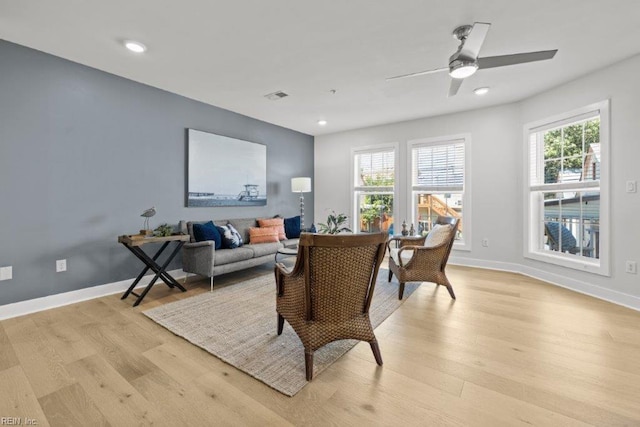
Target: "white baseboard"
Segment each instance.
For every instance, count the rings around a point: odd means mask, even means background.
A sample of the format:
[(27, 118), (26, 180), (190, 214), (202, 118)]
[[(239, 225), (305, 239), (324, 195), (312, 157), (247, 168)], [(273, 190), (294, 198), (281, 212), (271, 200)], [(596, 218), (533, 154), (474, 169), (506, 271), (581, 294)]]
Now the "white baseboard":
[[(449, 264), (479, 268), (518, 273), (587, 295), (635, 310), (640, 312), (640, 298), (638, 297), (569, 278), (535, 268), (513, 263), (467, 258), (457, 258), (453, 257), (449, 260)], [(123, 293), (132, 284), (134, 279), (121, 281), (68, 292), (0, 306), (0, 320), (11, 318), (109, 295)], [(169, 274), (175, 278), (182, 278), (186, 275), (181, 269), (169, 271)], [(147, 275), (141, 280), (142, 284), (135, 289), (144, 287), (154, 275)]]
[[(16, 317), (53, 308), (59, 307), (104, 296), (120, 293), (124, 293), (134, 281), (134, 279), (130, 279), (121, 281), (77, 290), (33, 299), (4, 305), (0, 307), (0, 320)], [(147, 285), (153, 276), (151, 273), (140, 280), (142, 284), (137, 286), (136, 289), (143, 288)], [(185, 273), (180, 269), (169, 271), (171, 276), (177, 279), (185, 276)], [(155, 286), (163, 283), (160, 279)]]
[(635, 310), (640, 312), (640, 297), (634, 296), (578, 280), (559, 275), (543, 270), (519, 264), (476, 259), (466, 258), (450, 258), (449, 264), (471, 267), (503, 271), (518, 273), (536, 279), (561, 287)]

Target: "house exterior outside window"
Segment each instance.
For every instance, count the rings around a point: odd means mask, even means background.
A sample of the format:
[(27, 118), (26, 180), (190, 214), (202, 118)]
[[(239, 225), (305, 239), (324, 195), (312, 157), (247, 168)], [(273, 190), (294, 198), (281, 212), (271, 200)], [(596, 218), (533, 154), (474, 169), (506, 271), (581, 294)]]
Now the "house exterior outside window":
[(409, 179), (410, 187), (410, 209), (412, 222), (418, 233), (426, 235), (431, 229), (439, 215), (460, 218), (454, 249), (470, 249), (470, 221), (464, 221), (463, 217), (469, 218), (471, 210), (469, 184), (468, 180), (470, 164), (468, 145), (470, 141), (470, 134), (443, 137), (415, 140), (409, 142), (408, 156), (410, 175)]
[(353, 172), (352, 177), (353, 194), (352, 213), (354, 219), (353, 232), (378, 232), (382, 231), (392, 234), (398, 226), (394, 224), (394, 204), (397, 179), (396, 174), (397, 148), (395, 144), (356, 149), (352, 155)]
[(526, 217), (525, 256), (542, 261), (605, 275), (609, 274), (608, 226), (609, 200), (609, 109), (608, 100), (547, 119), (525, 125), (525, 138), (527, 146), (525, 163), (527, 167), (525, 213)]

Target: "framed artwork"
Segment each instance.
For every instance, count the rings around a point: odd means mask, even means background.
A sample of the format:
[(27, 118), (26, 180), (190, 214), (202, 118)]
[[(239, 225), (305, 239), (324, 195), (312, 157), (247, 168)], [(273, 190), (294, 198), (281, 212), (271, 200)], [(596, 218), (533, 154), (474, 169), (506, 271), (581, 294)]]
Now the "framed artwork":
[(191, 129), (188, 129), (188, 152), (187, 207), (261, 206), (267, 205), (266, 185), (266, 149), (265, 145)]

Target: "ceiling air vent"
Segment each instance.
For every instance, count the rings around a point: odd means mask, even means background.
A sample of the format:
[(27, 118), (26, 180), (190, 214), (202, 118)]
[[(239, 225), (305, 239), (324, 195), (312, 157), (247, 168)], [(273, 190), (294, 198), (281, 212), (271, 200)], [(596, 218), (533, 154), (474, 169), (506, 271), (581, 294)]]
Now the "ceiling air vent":
[(278, 91), (265, 95), (266, 98), (273, 101), (278, 100), (285, 97), (289, 96), (288, 94), (282, 91)]

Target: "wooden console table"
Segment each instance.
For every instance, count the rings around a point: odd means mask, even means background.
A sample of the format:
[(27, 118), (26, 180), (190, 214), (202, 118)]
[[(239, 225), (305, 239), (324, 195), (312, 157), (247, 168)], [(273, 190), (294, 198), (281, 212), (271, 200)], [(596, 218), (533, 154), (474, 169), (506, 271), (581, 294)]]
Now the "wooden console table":
[[(180, 250), (184, 244), (190, 240), (189, 235), (175, 235), (164, 237), (134, 237), (127, 235), (118, 236), (118, 242), (121, 243), (146, 265), (132, 284), (120, 299), (126, 299), (131, 293), (138, 298), (133, 305), (134, 307), (140, 304), (146, 295), (160, 277), (168, 287), (172, 288), (176, 287), (186, 293), (186, 289), (175, 280), (166, 270), (167, 267)], [(140, 294), (133, 292), (134, 289), (150, 268), (156, 273), (150, 282)], [(177, 246), (161, 266), (156, 261), (171, 242), (176, 242)], [(153, 257), (149, 257), (141, 248), (144, 245), (150, 243), (163, 243)]]

